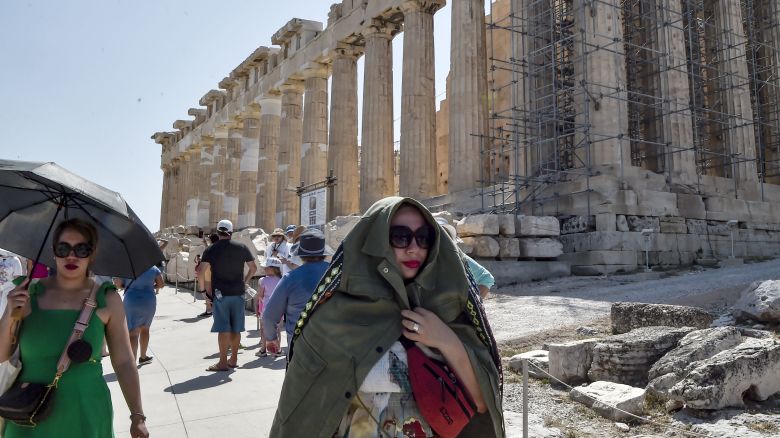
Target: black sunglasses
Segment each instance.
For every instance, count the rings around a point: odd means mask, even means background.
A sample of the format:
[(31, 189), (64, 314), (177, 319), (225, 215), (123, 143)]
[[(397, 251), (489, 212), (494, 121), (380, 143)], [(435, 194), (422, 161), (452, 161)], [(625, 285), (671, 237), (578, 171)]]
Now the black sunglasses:
[(80, 243), (73, 246), (65, 242), (60, 242), (54, 245), (54, 254), (56, 257), (63, 258), (68, 257), (72, 250), (77, 258), (85, 258), (89, 257), (92, 253), (93, 249), (91, 244), (87, 243)]
[(408, 226), (391, 226), (389, 233), (389, 240), (392, 247), (401, 249), (409, 247), (411, 244), (413, 238), (421, 249), (428, 249), (433, 245), (435, 237), (435, 232), (432, 226), (426, 225), (412, 231)]

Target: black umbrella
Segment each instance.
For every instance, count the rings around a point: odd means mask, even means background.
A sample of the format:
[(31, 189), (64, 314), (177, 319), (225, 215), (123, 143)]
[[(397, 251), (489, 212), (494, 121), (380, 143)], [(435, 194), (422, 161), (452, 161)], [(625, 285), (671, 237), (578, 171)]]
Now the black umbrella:
[(7, 250), (50, 266), (55, 266), (51, 238), (56, 224), (66, 219), (77, 218), (88, 220), (97, 226), (99, 239), (96, 259), (91, 268), (95, 274), (128, 278), (135, 278), (152, 266), (163, 260), (163, 255), (154, 237), (128, 205), (121, 195), (76, 175), (53, 163), (47, 163), (0, 160), (0, 247)]

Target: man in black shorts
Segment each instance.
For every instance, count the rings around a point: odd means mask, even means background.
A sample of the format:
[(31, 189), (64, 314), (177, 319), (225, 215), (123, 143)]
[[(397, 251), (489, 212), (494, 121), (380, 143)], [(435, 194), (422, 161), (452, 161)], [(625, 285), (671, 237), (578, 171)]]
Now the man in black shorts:
[[(217, 230), (219, 240), (203, 252), (201, 267), (204, 279), (206, 293), (213, 298), (213, 323), (211, 332), (218, 333), (219, 357), (219, 362), (209, 367), (206, 371), (226, 371), (237, 366), (237, 353), (239, 348), (241, 332), (245, 330), (244, 293), (249, 281), (257, 270), (254, 258), (248, 248), (242, 244), (231, 240), (234, 225), (228, 220), (222, 220), (218, 223)], [(228, 348), (232, 349), (229, 361), (227, 356)], [(248, 272), (244, 275), (244, 265), (248, 266)]]

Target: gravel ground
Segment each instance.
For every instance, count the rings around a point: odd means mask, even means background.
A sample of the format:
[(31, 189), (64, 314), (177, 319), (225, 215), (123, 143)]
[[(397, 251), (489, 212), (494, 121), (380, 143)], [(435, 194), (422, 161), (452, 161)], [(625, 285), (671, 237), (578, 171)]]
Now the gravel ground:
[[(654, 274), (655, 278), (640, 274), (599, 277), (571, 277), (501, 288), (490, 295), (485, 304), (495, 336), (502, 348), (502, 356), (507, 358), (519, 352), (540, 348), (545, 343), (576, 339), (590, 336), (576, 334), (577, 327), (587, 326), (602, 335), (608, 334), (610, 304), (620, 301), (632, 301), (700, 306), (716, 313), (722, 312), (738, 299), (740, 292), (752, 282), (780, 277), (780, 259), (725, 269), (700, 269)], [(529, 390), (529, 413), (530, 437), (596, 437), (613, 438), (630, 436), (662, 437), (717, 436), (757, 437), (780, 436), (779, 402), (754, 406), (747, 410), (720, 411), (713, 416), (684, 411), (673, 416), (660, 411), (649, 412), (652, 420), (663, 425), (631, 424), (628, 432), (621, 430), (611, 421), (600, 417), (584, 406), (569, 400), (567, 391), (552, 388), (547, 382), (531, 379)], [(522, 411), (522, 384), (520, 375), (507, 369), (505, 373), (504, 408), (507, 413), (508, 436), (519, 437)], [(686, 429), (699, 435), (687, 434)]]

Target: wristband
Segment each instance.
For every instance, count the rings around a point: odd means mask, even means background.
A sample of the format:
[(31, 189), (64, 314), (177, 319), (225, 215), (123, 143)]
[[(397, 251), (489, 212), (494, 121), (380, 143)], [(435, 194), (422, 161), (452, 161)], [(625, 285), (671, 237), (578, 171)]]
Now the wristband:
[(141, 420), (145, 422), (147, 418), (143, 413), (131, 413), (129, 417), (129, 418), (132, 422), (133, 418), (133, 417), (137, 416), (141, 418)]

